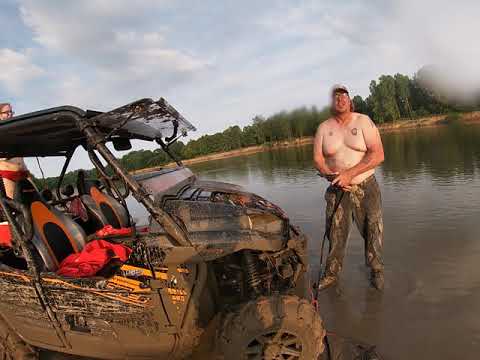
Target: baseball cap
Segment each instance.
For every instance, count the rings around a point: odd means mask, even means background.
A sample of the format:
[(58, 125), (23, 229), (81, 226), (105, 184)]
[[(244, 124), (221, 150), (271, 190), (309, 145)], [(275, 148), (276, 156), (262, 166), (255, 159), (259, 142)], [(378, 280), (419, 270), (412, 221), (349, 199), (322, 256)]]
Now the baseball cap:
[(336, 84), (332, 87), (331, 94), (333, 95), (338, 92), (346, 93), (349, 94), (347, 87), (341, 84)]

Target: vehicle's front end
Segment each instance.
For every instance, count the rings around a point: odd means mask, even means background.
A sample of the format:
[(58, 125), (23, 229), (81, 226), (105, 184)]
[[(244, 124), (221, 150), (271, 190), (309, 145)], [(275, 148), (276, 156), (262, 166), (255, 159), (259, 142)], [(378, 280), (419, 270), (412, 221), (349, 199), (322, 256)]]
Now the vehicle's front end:
[[(171, 170), (138, 176), (139, 183), (154, 197), (154, 203), (169, 214), (187, 233), (190, 241), (204, 261), (211, 262), (214, 267), (221, 295), (225, 296), (225, 303), (229, 303), (228, 298), (238, 301), (254, 296), (270, 294), (276, 292), (290, 292), (294, 289), (302, 297), (307, 269), (306, 251), (307, 239), (298, 227), (293, 226), (284, 211), (269, 201), (236, 185), (218, 182), (198, 180), (188, 168), (177, 168)], [(153, 220), (149, 229), (153, 232), (162, 232), (161, 227)]]
[[(163, 261), (168, 262), (188, 261), (190, 263), (205, 263), (208, 269), (204, 289), (198, 293), (198, 300), (202, 308), (198, 315), (198, 324), (207, 324), (216, 320), (220, 322), (219, 327), (224, 335), (220, 335), (221, 351), (230, 351), (233, 343), (221, 341), (237, 324), (228, 320), (218, 318), (235, 312), (244, 307), (255, 308), (257, 302), (264, 303), (267, 308), (275, 301), (307, 309), (312, 308), (305, 299), (307, 295), (308, 269), (306, 253), (307, 238), (298, 227), (294, 226), (283, 210), (269, 201), (236, 185), (213, 181), (201, 181), (188, 168), (178, 167), (140, 175), (136, 177), (140, 184), (154, 199), (154, 203), (173, 218), (178, 225), (185, 231), (191, 244), (192, 253), (184, 257), (185, 248), (178, 247), (166, 250)], [(314, 322), (314, 342), (318, 342), (318, 349), (311, 349), (314, 353), (322, 348), (323, 329), (319, 317), (311, 314), (319, 323)], [(151, 233), (164, 233), (162, 226), (152, 219), (149, 229)], [(298, 329), (292, 340), (297, 339), (303, 331)], [(240, 345), (248, 352), (252, 343)], [(274, 312), (274, 319), (282, 315)], [(253, 334), (254, 338), (261, 335)], [(264, 315), (258, 314), (260, 319)], [(257, 330), (261, 332), (267, 329)]]

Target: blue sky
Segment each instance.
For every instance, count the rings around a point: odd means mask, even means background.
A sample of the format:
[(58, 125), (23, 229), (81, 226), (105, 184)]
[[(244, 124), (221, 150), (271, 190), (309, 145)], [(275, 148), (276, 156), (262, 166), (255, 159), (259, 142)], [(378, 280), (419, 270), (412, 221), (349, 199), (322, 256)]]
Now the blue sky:
[[(474, 1), (390, 1), (371, 0), (367, 1), (274, 1), (245, 1), (97, 0), (0, 0), (0, 100), (12, 102), (17, 114), (67, 104), (92, 109), (107, 110), (144, 97), (164, 97), (200, 129), (195, 136), (222, 130), (231, 125), (247, 125), (256, 114), (267, 115), (305, 105), (325, 106), (328, 102), (328, 91), (333, 83), (344, 83), (356, 94), (367, 96), (369, 82), (382, 74), (402, 73), (411, 75), (422, 66), (431, 63), (441, 65), (448, 81), (455, 80), (453, 86), (461, 87), (479, 85), (480, 71), (476, 65), (480, 52), (478, 42), (480, 5)], [(88, 166), (81, 158), (77, 166)]]

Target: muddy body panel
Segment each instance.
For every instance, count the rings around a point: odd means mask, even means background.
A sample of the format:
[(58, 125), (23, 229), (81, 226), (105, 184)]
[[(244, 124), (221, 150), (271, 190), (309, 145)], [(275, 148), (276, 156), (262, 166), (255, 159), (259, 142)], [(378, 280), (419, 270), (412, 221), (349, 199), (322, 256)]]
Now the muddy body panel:
[(47, 315), (35, 290), (30, 274), (9, 269), (0, 273), (0, 278), (2, 295), (1, 314), (9, 326), (28, 344), (45, 349), (89, 357), (112, 359), (122, 359), (126, 357), (138, 357), (173, 356), (179, 343), (178, 336), (187, 322), (191, 328), (198, 329), (197, 316), (192, 317), (190, 308), (200, 308), (190, 300), (202, 289), (201, 277), (205, 278), (206, 270), (205, 265), (162, 266), (154, 267), (155, 279), (150, 270), (132, 265), (124, 265), (117, 275), (108, 278), (100, 277), (81, 279), (64, 278), (51, 273), (42, 274), (41, 284), (49, 307), (60, 324), (66, 340), (66, 344), (57, 336), (51, 320)]
[(62, 351), (84, 356), (106, 358), (146, 358), (160, 356), (173, 356), (178, 346), (178, 334), (182, 332), (182, 327), (187, 318), (191, 298), (195, 291), (194, 286), (198, 281), (199, 273), (197, 265), (154, 267), (154, 275), (147, 269), (132, 265), (124, 265), (118, 274), (108, 279), (104, 278), (73, 280), (49, 276), (45, 278), (45, 290), (57, 318), (61, 322), (72, 350)]
[(38, 296), (30, 275), (26, 272), (13, 269), (5, 266), (0, 272), (0, 307), (1, 315), (9, 326), (26, 342), (40, 346), (45, 346), (52, 345), (62, 349), (63, 344), (56, 334), (53, 326)]

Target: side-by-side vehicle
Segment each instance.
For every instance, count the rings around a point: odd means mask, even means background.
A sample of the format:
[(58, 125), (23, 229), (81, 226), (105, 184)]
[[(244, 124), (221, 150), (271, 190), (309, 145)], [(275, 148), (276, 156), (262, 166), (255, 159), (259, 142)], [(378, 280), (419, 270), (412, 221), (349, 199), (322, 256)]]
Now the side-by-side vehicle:
[[(42, 349), (100, 359), (161, 359), (202, 358), (202, 351), (209, 351), (208, 358), (229, 359), (316, 359), (323, 350), (324, 329), (318, 313), (307, 299), (307, 238), (279, 207), (237, 185), (201, 180), (169, 151), (176, 140), (195, 128), (164, 100), (142, 99), (109, 112), (85, 111), (75, 107), (64, 106), (21, 115), (0, 123), (0, 158), (47, 157), (66, 159), (59, 167), (58, 183), (53, 191), (37, 188), (29, 178), (18, 181), (12, 200), (0, 193), (0, 205), (12, 233), (11, 245), (0, 247), (0, 352), (4, 359), (37, 359)], [(112, 244), (119, 244), (129, 248), (131, 253), (125, 262), (114, 258), (93, 276), (72, 277), (59, 274), (63, 260), (72, 254), (79, 254), (91, 242), (100, 238)], [(130, 140), (155, 141), (172, 159), (176, 166), (133, 175), (126, 171), (114, 154), (131, 148)], [(63, 182), (75, 150), (84, 148), (97, 173), (95, 178), (79, 170), (75, 186)], [(128, 205), (132, 201), (140, 202), (148, 214), (148, 226), (135, 225)], [(103, 237), (97, 232), (107, 226), (120, 231)], [(72, 202), (84, 210), (82, 216), (72, 210)]]

